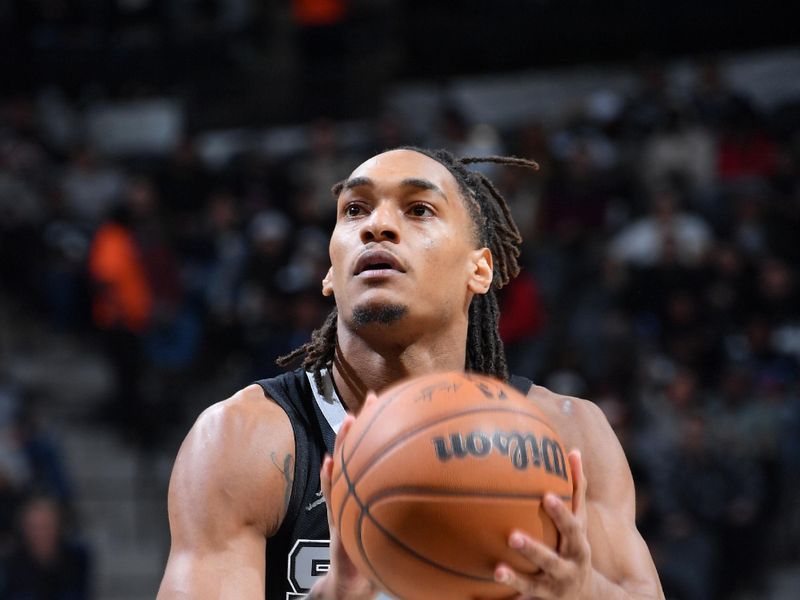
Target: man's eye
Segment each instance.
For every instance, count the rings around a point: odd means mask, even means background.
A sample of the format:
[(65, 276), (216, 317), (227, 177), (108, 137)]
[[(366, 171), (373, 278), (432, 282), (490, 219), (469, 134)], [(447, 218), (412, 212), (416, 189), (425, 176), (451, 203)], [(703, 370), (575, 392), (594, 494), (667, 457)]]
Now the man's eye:
[(427, 206), (422, 204), (418, 204), (411, 207), (410, 211), (413, 216), (418, 217), (422, 217), (433, 216), (433, 211)]
[(351, 204), (345, 207), (345, 212), (346, 216), (351, 217), (359, 216), (362, 212), (362, 208), (356, 204)]

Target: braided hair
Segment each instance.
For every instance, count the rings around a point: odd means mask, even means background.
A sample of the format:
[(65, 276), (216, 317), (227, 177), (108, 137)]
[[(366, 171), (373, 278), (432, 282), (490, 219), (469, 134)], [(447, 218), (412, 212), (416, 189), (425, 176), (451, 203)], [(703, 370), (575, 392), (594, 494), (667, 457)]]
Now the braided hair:
[[(533, 161), (516, 157), (496, 156), (456, 158), (446, 150), (432, 150), (407, 146), (398, 149), (411, 150), (429, 157), (446, 167), (456, 180), (474, 225), (473, 234), (478, 247), (488, 247), (493, 257), (493, 279), (491, 288), (486, 294), (475, 294), (470, 304), (467, 337), (467, 354), (465, 360), (465, 369), (494, 376), (504, 381), (508, 380), (509, 376), (505, 353), (498, 330), (500, 312), (496, 292), (517, 276), (520, 270), (518, 260), (522, 239), (506, 201), (487, 177), (482, 172), (470, 170), (467, 165), (478, 163), (491, 163), (522, 167), (538, 170), (538, 164)], [(322, 387), (321, 370), (332, 365), (336, 347), (337, 309), (333, 308), (321, 327), (313, 332), (310, 341), (276, 360), (279, 366), (286, 366), (303, 356), (302, 367), (312, 374), (318, 386)], [(332, 190), (337, 198), (343, 186), (339, 182)]]

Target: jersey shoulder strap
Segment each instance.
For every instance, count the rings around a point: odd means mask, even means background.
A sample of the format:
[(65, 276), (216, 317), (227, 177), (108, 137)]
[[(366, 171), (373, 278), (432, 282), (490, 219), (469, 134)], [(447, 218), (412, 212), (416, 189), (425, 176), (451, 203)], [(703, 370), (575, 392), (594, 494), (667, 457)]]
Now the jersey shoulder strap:
[(509, 384), (523, 394), (523, 395), (527, 396), (533, 384), (532, 380), (525, 377), (511, 374), (509, 380)]
[(285, 518), (275, 537), (283, 538), (293, 526), (293, 516), (300, 514), (300, 509), (303, 502), (308, 482), (309, 473), (306, 467), (309, 463), (311, 457), (318, 452), (316, 447), (319, 443), (319, 427), (314, 421), (314, 412), (311, 406), (311, 394), (305, 374), (302, 370), (294, 370), (273, 378), (256, 381), (264, 391), (265, 395), (281, 407), (286, 414), (292, 427), (295, 445), (293, 484)]
[(265, 597), (269, 600), (285, 600), (305, 597), (313, 584), (316, 571), (327, 565), (329, 533), (325, 507), (321, 497), (319, 474), (322, 458), (326, 451), (326, 439), (334, 436), (318, 404), (318, 399), (308, 376), (303, 370), (299, 369), (274, 378), (257, 381), (267, 396), (285, 411), (291, 423), (295, 444), (294, 478), (286, 514), (277, 532), (267, 540), (266, 563), (266, 584)]

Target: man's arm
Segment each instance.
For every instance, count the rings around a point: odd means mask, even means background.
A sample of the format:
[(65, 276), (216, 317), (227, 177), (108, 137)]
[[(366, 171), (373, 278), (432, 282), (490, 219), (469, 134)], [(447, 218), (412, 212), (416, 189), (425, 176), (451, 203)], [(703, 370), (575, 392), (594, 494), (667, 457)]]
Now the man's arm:
[(157, 600), (226, 600), (264, 599), (266, 583), (265, 567), (266, 539), (278, 529), (284, 517), (291, 492), (294, 469), (294, 443), (291, 425), (284, 411), (272, 401), (266, 399), (260, 387), (254, 384), (208, 409), (200, 416), (185, 440), (178, 454), (170, 481), (168, 505), (172, 545)]
[[(563, 421), (564, 436), (569, 446), (577, 446), (580, 451), (572, 451), (568, 456), (574, 479), (573, 508), (572, 512), (555, 496), (548, 494), (545, 499), (545, 509), (554, 521), (561, 535), (557, 551), (551, 550), (522, 531), (513, 532), (508, 542), (532, 563), (530, 572), (542, 571), (534, 576), (518, 573), (506, 565), (499, 565), (496, 574), (498, 580), (513, 587), (526, 597), (579, 600), (592, 598), (638, 600), (663, 599), (663, 594), (650, 553), (635, 524), (635, 498), (632, 476), (621, 447), (603, 414), (595, 405), (581, 400), (560, 398), (561, 403), (569, 407), (566, 420), (554, 413), (555, 421)], [(560, 399), (549, 393), (549, 399), (557, 403)]]
[[(583, 453), (588, 486), (586, 492), (588, 524), (587, 532), (592, 554), (592, 565), (601, 577), (595, 579), (595, 584), (603, 587), (606, 582), (619, 587), (627, 593), (621, 598), (664, 598), (650, 552), (635, 524), (635, 489), (632, 475), (621, 445), (603, 413), (596, 405), (583, 401), (582, 406), (586, 426), (585, 449)], [(613, 598), (617, 596), (607, 594), (593, 597)]]

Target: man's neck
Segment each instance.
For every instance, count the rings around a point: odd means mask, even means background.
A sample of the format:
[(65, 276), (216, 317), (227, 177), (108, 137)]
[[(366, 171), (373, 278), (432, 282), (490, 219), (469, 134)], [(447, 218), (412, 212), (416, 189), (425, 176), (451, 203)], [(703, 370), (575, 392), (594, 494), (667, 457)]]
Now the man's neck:
[[(406, 377), (438, 372), (464, 369), (466, 352), (466, 326), (456, 326), (424, 336), (408, 344), (391, 344), (389, 334), (378, 344), (361, 337), (340, 324), (337, 336), (337, 345), (333, 368), (333, 380), (340, 398), (350, 412), (358, 414), (368, 391), (379, 393), (387, 387)], [(403, 327), (401, 323), (389, 327)]]

